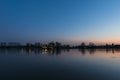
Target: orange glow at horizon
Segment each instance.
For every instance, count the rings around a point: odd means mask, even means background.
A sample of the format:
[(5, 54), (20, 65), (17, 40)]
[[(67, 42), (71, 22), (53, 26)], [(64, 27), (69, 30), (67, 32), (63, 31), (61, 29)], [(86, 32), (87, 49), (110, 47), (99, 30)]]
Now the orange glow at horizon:
[(66, 41), (62, 43), (65, 43), (77, 45), (81, 44), (83, 42), (87, 44), (89, 44), (89, 42), (91, 42), (97, 45), (108, 44), (113, 44), (111, 43), (116, 44), (120, 44), (120, 39), (118, 40), (119, 39), (115, 39), (109, 40), (111, 39), (107, 40), (103, 39), (104, 40), (100, 39), (102, 40), (68, 40), (70, 41), (66, 40)]

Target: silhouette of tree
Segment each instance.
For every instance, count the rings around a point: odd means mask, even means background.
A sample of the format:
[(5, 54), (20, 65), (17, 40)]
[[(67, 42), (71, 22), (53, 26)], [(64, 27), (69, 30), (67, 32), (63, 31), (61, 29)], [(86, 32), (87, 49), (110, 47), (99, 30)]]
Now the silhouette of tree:
[(112, 49), (114, 47), (114, 43), (112, 43)]
[(89, 44), (89, 48), (95, 48), (95, 44), (91, 42)]
[(83, 48), (84, 50), (85, 46), (86, 46), (84, 42), (81, 43), (81, 48)]
[(61, 48), (61, 43), (57, 42), (56, 43), (56, 48), (60, 48), (59, 49)]
[(41, 43), (37, 42), (33, 45), (36, 47), (41, 47)]
[(7, 44), (6, 42), (1, 42), (0, 45), (0, 47), (4, 47), (8, 45)]
[(53, 41), (49, 43), (48, 46), (50, 48), (54, 48), (55, 47), (55, 43)]

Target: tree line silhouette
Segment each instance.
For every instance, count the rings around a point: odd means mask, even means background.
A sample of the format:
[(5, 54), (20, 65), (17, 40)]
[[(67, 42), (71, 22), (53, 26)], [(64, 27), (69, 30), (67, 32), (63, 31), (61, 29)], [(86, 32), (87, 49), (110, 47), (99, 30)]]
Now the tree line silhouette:
[(24, 45), (23, 45), (18, 42), (8, 42), (10, 43), (2, 42), (0, 44), (0, 48), (24, 48), (28, 49), (37, 48), (45, 50), (48, 49), (46, 50), (53, 49), (112, 49), (116, 48), (119, 49), (120, 47), (120, 45), (116, 44), (116, 46), (114, 43), (110, 44), (100, 45), (95, 45), (95, 44), (91, 42), (87, 45), (83, 42), (79, 45), (75, 46), (70, 46), (69, 44), (65, 45), (67, 44), (61, 44), (60, 42), (56, 42), (52, 41), (46, 44), (38, 42), (34, 43), (35, 44), (31, 43), (27, 43)]

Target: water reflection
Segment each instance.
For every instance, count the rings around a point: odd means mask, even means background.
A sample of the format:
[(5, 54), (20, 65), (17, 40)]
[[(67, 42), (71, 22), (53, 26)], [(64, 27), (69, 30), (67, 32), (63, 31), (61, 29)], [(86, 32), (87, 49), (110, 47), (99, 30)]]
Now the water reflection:
[[(17, 54), (22, 53), (28, 54), (28, 55), (32, 53), (37, 54), (43, 54), (56, 55), (60, 55), (62, 51), (63, 52), (70, 52), (70, 50), (75, 50), (73, 49), (48, 49), (50, 50), (45, 49), (41, 49), (37, 48), (33, 49), (32, 48), (20, 49), (14, 48), (8, 49), (4, 48), (6, 49), (0, 49), (0, 54), (8, 53), (13, 54), (19, 53)], [(81, 53), (79, 54), (86, 55), (86, 53), (90, 53), (88, 54), (93, 55), (97, 52), (95, 51), (103, 51), (107, 53), (105, 54), (110, 53), (116, 54), (114, 53), (120, 53), (120, 49), (79, 49), (77, 50)]]
[[(61, 54), (61, 50), (62, 49), (54, 49), (56, 50), (52, 49), (48, 49), (50, 50), (44, 49), (36, 49), (38, 48), (34, 49), (30, 48), (22, 49), (12, 48), (10, 49), (0, 49), (0, 54), (9, 53), (14, 53), (12, 54), (16, 53), (14, 54), (18, 53), (16, 54), (22, 53), (31, 54), (29, 53), (40, 54), (46, 54), (53, 55), (57, 55)], [(62, 50), (62, 51), (66, 52), (67, 51), (68, 52), (70, 50)]]
[[(0, 49), (0, 80), (5, 80), (5, 79), (2, 78), (7, 78), (6, 80), (120, 80), (119, 73), (120, 75), (120, 61), (120, 53), (120, 49), (48, 49), (50, 50), (35, 48), (20, 48), (22, 49), (15, 48), (7, 49), (3, 48), (5, 49)], [(16, 56), (15, 54), (27, 54), (27, 56), (25, 55), (20, 56), (18, 55)], [(5, 55), (3, 54), (7, 54), (7, 56)], [(34, 55), (35, 53), (35, 57)]]

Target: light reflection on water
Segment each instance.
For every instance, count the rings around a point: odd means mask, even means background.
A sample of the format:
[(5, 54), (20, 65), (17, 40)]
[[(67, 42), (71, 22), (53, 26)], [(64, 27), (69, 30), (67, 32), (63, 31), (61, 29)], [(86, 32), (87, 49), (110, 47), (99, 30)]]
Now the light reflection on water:
[(74, 80), (116, 80), (120, 80), (120, 51), (119, 49), (115, 50), (95, 49), (86, 49), (88, 50), (82, 49), (60, 50), (48, 51), (44, 51), (37, 49), (31, 50), (33, 49), (0, 49), (0, 80), (42, 80), (69, 80), (67, 79)]

